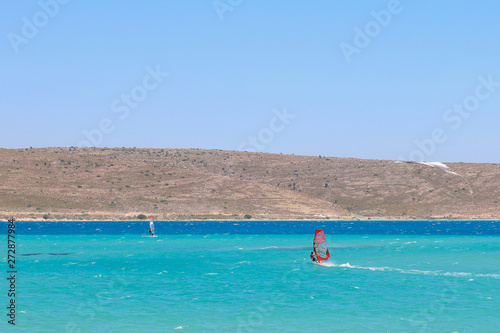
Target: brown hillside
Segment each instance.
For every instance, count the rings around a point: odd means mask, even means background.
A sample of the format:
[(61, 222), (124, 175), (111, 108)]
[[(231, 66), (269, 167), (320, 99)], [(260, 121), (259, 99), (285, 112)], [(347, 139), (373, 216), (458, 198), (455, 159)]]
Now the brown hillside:
[(258, 219), (286, 219), (419, 218), (423, 219), (438, 218), (495, 219), (500, 216), (500, 165), (493, 164), (446, 163), (455, 174), (421, 164), (392, 161), (286, 155), (213, 150), (183, 149), (87, 148), (38, 148), (34, 149), (0, 149), (0, 218), (16, 217), (20, 219), (104, 219), (109, 220), (136, 219), (139, 214), (154, 215), (156, 219), (243, 219), (246, 214)]

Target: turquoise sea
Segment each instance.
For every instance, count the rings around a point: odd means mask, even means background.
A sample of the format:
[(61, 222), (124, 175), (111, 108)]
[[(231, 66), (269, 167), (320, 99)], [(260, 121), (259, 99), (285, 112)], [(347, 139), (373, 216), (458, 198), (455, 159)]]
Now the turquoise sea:
[[(0, 299), (3, 311), (0, 332), (163, 332), (168, 331), (195, 332), (500, 332), (500, 223), (487, 224), (488, 233), (470, 232), (464, 235), (456, 231), (456, 220), (447, 235), (432, 229), (425, 234), (411, 234), (410, 225), (399, 222), (399, 235), (388, 229), (385, 233), (376, 222), (372, 222), (374, 232), (357, 234), (355, 221), (350, 233), (335, 231), (328, 222), (269, 222), (264, 229), (261, 222), (197, 222), (196, 223), (156, 222), (157, 238), (147, 235), (147, 222), (72, 222), (42, 227), (36, 222), (16, 222), (16, 326), (8, 325), (7, 235), (1, 235), (2, 277)], [(320, 226), (325, 230), (332, 258), (323, 265), (313, 264), (309, 258), (315, 226)], [(217, 226), (224, 232), (213, 233)]]

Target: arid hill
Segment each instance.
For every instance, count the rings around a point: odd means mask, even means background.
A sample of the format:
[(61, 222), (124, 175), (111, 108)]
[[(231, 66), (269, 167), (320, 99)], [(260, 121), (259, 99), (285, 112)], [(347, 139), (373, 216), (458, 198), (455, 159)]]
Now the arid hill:
[(215, 150), (185, 149), (87, 148), (32, 148), (26, 149), (0, 149), (0, 219), (15, 217), (22, 220), (42, 219), (55, 220), (88, 220), (99, 219), (110, 220), (137, 219), (139, 214), (154, 215), (156, 219), (245, 219), (318, 219), (500, 219), (500, 164), (447, 163), (449, 170), (413, 162), (273, 154)]

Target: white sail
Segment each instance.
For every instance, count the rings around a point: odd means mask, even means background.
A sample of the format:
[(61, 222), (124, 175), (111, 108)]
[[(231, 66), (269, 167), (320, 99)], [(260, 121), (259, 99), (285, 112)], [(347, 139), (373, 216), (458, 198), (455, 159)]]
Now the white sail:
[(149, 223), (150, 231), (149, 231), (152, 236), (154, 235), (155, 231), (154, 221), (152, 216), (150, 216), (149, 219)]

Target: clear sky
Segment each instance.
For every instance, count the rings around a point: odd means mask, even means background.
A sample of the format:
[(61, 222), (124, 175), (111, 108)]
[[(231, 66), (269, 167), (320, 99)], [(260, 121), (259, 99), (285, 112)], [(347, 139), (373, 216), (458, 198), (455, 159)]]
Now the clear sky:
[(207, 148), (346, 157), (440, 161), (445, 162), (500, 162), (500, 1), (446, 1), (242, 0), (124, 1), (43, 0), (38, 1), (4, 1), (0, 16), (0, 49), (1, 97), (0, 148), (62, 146)]

